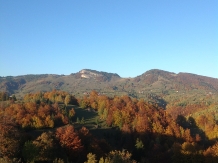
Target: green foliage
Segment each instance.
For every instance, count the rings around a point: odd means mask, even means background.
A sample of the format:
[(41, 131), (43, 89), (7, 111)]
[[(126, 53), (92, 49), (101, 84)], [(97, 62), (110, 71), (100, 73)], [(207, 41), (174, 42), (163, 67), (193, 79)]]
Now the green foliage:
[(106, 119), (108, 115), (108, 109), (104, 109), (104, 110), (103, 114), (102, 119)]
[(102, 116), (105, 109), (105, 102), (103, 101), (101, 102), (99, 102), (98, 109), (98, 115), (101, 116)]
[(13, 100), (11, 101), (16, 101), (17, 100), (15, 95), (12, 95), (9, 99)]
[(97, 117), (96, 116), (95, 121), (96, 125), (99, 125), (99, 118)]
[(83, 116), (80, 122), (81, 124), (85, 124), (85, 120)]
[(38, 147), (31, 142), (32, 141), (29, 141), (25, 142), (25, 143), (22, 150), (22, 155), (24, 159), (27, 163), (34, 163), (35, 160), (36, 162), (39, 152), (39, 147)]
[(137, 137), (135, 147), (138, 149), (143, 149), (144, 147), (144, 145), (142, 141), (138, 138)]

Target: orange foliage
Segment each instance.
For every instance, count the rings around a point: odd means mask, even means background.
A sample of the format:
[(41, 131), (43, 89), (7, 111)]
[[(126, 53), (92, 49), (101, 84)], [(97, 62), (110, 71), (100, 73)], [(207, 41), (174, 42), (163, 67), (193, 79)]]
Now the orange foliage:
[(65, 149), (69, 157), (70, 156), (78, 156), (79, 152), (81, 152), (83, 149), (83, 147), (81, 143), (81, 139), (79, 137), (78, 133), (75, 131), (73, 126), (69, 125), (68, 126), (59, 128), (56, 131), (56, 136), (59, 141), (60, 145)]
[(10, 115), (14, 119), (15, 123), (19, 125), (23, 128), (44, 128), (49, 127), (53, 128), (55, 125), (66, 124), (68, 123), (68, 118), (64, 115), (61, 112), (61, 111), (58, 106), (54, 105), (54, 106), (43, 103), (37, 104), (34, 102), (28, 102), (23, 104), (16, 103), (18, 104), (12, 104), (9, 106), (0, 110), (0, 114)]

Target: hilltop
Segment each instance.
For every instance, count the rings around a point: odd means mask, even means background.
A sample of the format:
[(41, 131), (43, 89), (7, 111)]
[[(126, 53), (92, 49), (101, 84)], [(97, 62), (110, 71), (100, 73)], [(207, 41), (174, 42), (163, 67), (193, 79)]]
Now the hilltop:
[(195, 104), (201, 102), (218, 102), (217, 93), (218, 95), (218, 79), (189, 73), (178, 73), (178, 74), (171, 72), (155, 69), (150, 70), (138, 76), (131, 78), (121, 78), (118, 74), (86, 69), (81, 70), (81, 71), (67, 75), (46, 74), (36, 75), (28, 75), (16, 76), (0, 77), (0, 91), (4, 91), (10, 94), (15, 94), (19, 98), (23, 97), (24, 94), (37, 92), (42, 91), (42, 92), (55, 90), (61, 90), (66, 91), (75, 95), (76, 96), (82, 96), (92, 90), (95, 90), (100, 93), (105, 94), (109, 96), (120, 95), (127, 95), (134, 98), (143, 98), (148, 101), (157, 103), (163, 107), (170, 103), (180, 103), (181, 99), (186, 102)]

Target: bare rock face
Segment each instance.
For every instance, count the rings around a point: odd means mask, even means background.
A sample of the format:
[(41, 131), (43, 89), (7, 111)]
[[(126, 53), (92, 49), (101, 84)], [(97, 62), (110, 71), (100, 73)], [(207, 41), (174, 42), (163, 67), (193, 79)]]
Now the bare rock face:
[(93, 72), (93, 70), (88, 70), (84, 69), (78, 72), (81, 74), (81, 78), (92, 78), (103, 77), (103, 75), (96, 71), (97, 72)]
[(111, 73), (99, 71), (87, 69), (84, 69), (80, 71), (76, 74), (77, 78), (79, 76), (80, 78), (89, 79), (94, 79), (98, 81), (110, 81), (114, 79), (120, 79), (120, 76), (119, 75), (115, 73)]

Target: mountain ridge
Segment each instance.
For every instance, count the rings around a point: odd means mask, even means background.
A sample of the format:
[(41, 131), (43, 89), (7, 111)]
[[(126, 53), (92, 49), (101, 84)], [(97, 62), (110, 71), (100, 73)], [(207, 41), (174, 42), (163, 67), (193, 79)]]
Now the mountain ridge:
[(67, 75), (48, 74), (30, 75), (25, 75), (4, 77), (0, 77), (0, 91), (7, 92), (10, 94), (14, 94), (18, 97), (22, 98), (24, 94), (37, 92), (42, 91), (42, 92), (55, 90), (61, 90), (66, 91), (73, 94), (77, 96), (83, 96), (84, 93), (89, 92), (93, 90), (106, 94), (110, 96), (119, 95), (127, 95), (131, 97), (138, 98), (143, 98), (152, 101), (156, 100), (157, 101), (165, 100), (165, 104), (173, 99), (182, 97), (186, 98), (187, 94), (196, 95), (188, 99), (194, 101), (195, 97), (199, 98), (208, 99), (207, 94), (211, 94), (213, 96), (217, 96), (218, 92), (218, 79), (189, 73), (175, 73), (157, 69), (153, 69), (149, 70), (138, 76), (131, 78), (121, 78), (118, 74), (99, 71), (88, 69), (83, 69), (78, 72)]
[[(135, 78), (144, 74), (149, 73), (171, 73), (173, 75), (184, 74), (188, 74), (198, 76), (206, 77), (211, 78), (218, 79), (218, 78), (209, 76), (202, 75), (188, 72), (177, 72), (179, 73), (171, 72), (166, 70), (156, 69), (151, 69), (146, 71), (140, 75), (135, 76), (131, 77), (121, 77), (119, 74), (115, 73), (114, 73), (103, 71), (94, 70), (86, 68), (85, 69), (81, 69), (81, 70), (77, 72), (71, 73), (69, 75), (72, 75), (76, 74), (84, 70), (91, 71), (91, 72), (104, 73), (113, 74), (118, 76), (122, 78)], [(3, 78), (20, 77), (29, 76), (49, 76), (47, 75), (52, 76), (68, 76), (68, 75), (62, 74), (52, 74), (46, 73), (48, 74), (27, 74), (19, 75), (11, 76), (13, 75), (5, 76), (0, 76), (0, 79)]]

